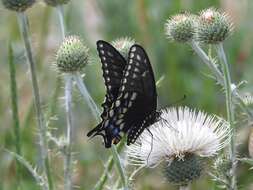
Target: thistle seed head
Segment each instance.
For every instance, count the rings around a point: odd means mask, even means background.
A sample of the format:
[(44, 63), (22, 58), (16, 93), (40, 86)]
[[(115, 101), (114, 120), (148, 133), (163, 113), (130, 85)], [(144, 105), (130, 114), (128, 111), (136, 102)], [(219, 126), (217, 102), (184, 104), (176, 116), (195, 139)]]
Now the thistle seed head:
[(124, 38), (120, 38), (113, 41), (112, 44), (123, 56), (127, 61), (127, 59), (129, 50), (131, 46), (135, 44), (135, 40), (132, 39), (128, 37), (122, 37)]
[(78, 36), (70, 36), (65, 38), (57, 53), (56, 60), (56, 64), (59, 71), (65, 73), (77, 72), (82, 70), (88, 62), (88, 48), (86, 47)]
[(2, 3), (5, 8), (10, 10), (13, 11), (19, 12), (23, 12), (25, 11), (33, 5), (36, 1), (37, 0), (2, 0)]
[(229, 17), (224, 13), (220, 13), (214, 9), (212, 7), (201, 12), (199, 16), (197, 29), (196, 34), (196, 40), (203, 43), (210, 44), (216, 44), (224, 41), (229, 35), (232, 31), (232, 24), (230, 21)]
[(171, 161), (169, 165), (166, 166), (164, 172), (165, 176), (169, 183), (170, 183), (181, 186), (185, 186), (192, 182), (200, 177), (203, 171), (204, 167), (204, 163), (202, 159), (198, 156), (193, 154), (187, 154), (182, 158), (175, 158)]
[(179, 14), (174, 16), (167, 20), (167, 21), (165, 25), (165, 33), (168, 37), (170, 39), (177, 42), (184, 43), (189, 41), (193, 39), (195, 31), (195, 16), (186, 13), (184, 14)]
[(50, 6), (54, 6), (54, 7), (58, 5), (68, 4), (67, 3), (71, 0), (44, 0), (46, 4), (48, 4)]

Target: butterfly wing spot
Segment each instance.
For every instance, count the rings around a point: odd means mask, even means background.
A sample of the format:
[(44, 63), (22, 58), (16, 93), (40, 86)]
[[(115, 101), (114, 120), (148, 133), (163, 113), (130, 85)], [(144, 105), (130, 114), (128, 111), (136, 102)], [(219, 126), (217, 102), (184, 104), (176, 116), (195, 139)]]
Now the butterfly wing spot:
[(104, 50), (100, 50), (100, 52), (103, 56), (105, 53), (105, 51)]
[(134, 53), (130, 53), (130, 58), (133, 58), (134, 57)]
[(128, 109), (127, 108), (123, 108), (122, 111), (122, 113), (126, 113)]
[(106, 78), (107, 82), (110, 82), (110, 78), (108, 77)]
[(135, 92), (133, 92), (131, 96), (131, 100), (135, 100), (137, 96), (137, 93)]
[(124, 99), (127, 99), (129, 94), (128, 92), (124, 95)]
[(115, 102), (115, 106), (118, 107), (119, 107), (121, 103), (120, 100), (118, 100)]
[(105, 61), (106, 59), (106, 57), (104, 56), (102, 56), (102, 60)]
[(125, 124), (126, 123), (121, 123), (120, 126), (120, 130), (122, 130), (124, 128)]
[(99, 43), (99, 47), (102, 48), (103, 48), (103, 44), (101, 43)]
[(133, 105), (132, 101), (129, 101), (128, 106), (128, 108), (132, 107), (132, 103)]
[(110, 110), (109, 115), (111, 118), (114, 114), (114, 110)]
[(128, 65), (127, 70), (129, 71), (131, 69), (131, 65)]
[(108, 74), (109, 74), (109, 70), (105, 70), (105, 73)]
[(136, 79), (137, 77), (137, 76), (134, 72), (133, 74), (133, 79)]
[(136, 51), (136, 47), (132, 47), (131, 52), (135, 52)]
[(109, 51), (106, 53), (111, 57), (113, 57), (113, 54)]
[(129, 76), (129, 71), (126, 71), (125, 75), (126, 77)]
[(146, 77), (149, 72), (148, 71), (144, 71), (146, 72), (143, 72), (142, 77)]
[(136, 57), (138, 61), (141, 61), (141, 58), (139, 54), (138, 53)]
[(120, 119), (116, 121), (116, 125), (120, 125), (123, 121), (123, 119)]
[(123, 84), (127, 83), (127, 79), (125, 77), (123, 80)]
[(134, 69), (134, 73), (135, 72), (139, 73), (140, 71), (137, 67)]
[(107, 127), (109, 123), (109, 120), (106, 120), (104, 126)]
[(125, 86), (124, 85), (121, 87), (121, 91), (124, 91), (125, 90)]
[(119, 119), (120, 117), (120, 119), (124, 117), (124, 114), (120, 114), (118, 117)]
[(129, 64), (132, 64), (133, 62), (133, 60), (131, 58), (129, 61)]

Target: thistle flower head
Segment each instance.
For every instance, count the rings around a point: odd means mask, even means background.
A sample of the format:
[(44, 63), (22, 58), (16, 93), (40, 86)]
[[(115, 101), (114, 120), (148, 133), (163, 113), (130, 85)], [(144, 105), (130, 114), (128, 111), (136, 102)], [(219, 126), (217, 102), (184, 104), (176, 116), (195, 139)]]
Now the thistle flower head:
[(113, 41), (112, 44), (124, 57), (127, 60), (129, 50), (131, 46), (135, 44), (135, 40), (132, 39), (128, 37), (122, 37), (124, 38), (120, 38)]
[(232, 30), (232, 24), (230, 21), (229, 17), (224, 13), (220, 13), (214, 9), (212, 8), (208, 8), (210, 9), (203, 10), (200, 14), (199, 16), (197, 29), (196, 34), (196, 40), (201, 42), (204, 43), (210, 44), (214, 44), (222, 42), (228, 37)]
[(158, 165), (161, 161), (166, 161), (167, 164), (165, 169), (165, 173), (168, 181), (175, 184), (184, 185), (200, 176), (204, 167), (203, 158), (213, 156), (229, 142), (230, 131), (228, 123), (222, 119), (216, 116), (210, 116), (200, 111), (192, 110), (186, 107), (180, 107), (178, 108), (171, 108), (162, 112), (161, 116), (161, 120), (149, 127), (149, 131), (144, 131), (136, 143), (129, 147), (128, 152), (129, 160), (131, 164), (144, 165), (148, 167), (152, 167)]
[(56, 6), (66, 4), (71, 0), (44, 0), (46, 4), (48, 4), (50, 6)]
[(37, 1), (35, 0), (2, 0), (2, 3), (6, 9), (7, 9), (18, 12), (23, 12), (30, 7)]
[(68, 36), (70, 37), (66, 37), (57, 52), (56, 60), (56, 64), (59, 71), (64, 73), (68, 73), (81, 71), (88, 62), (88, 48), (86, 47), (78, 36)]
[(171, 39), (174, 41), (184, 43), (189, 41), (192, 40), (195, 32), (195, 17), (192, 15), (188, 14), (184, 13), (186, 14), (179, 14), (174, 16), (167, 20), (166, 24), (165, 25), (165, 32), (169, 39)]

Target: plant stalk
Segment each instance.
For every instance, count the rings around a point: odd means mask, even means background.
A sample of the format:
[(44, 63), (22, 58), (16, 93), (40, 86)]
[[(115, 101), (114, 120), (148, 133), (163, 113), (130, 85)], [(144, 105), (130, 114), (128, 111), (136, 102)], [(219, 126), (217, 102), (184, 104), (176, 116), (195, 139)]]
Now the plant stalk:
[(232, 167), (230, 173), (230, 190), (235, 190), (237, 189), (236, 184), (236, 160), (235, 141), (235, 126), (233, 105), (232, 98), (231, 83), (231, 79), (228, 64), (227, 60), (223, 47), (222, 43), (221, 43), (216, 46), (219, 59), (221, 60), (223, 73), (224, 75), (224, 81), (225, 87), (224, 85), (226, 96), (226, 100), (227, 118), (229, 123), (232, 130), (231, 140), (230, 145), (230, 149), (229, 154), (230, 152), (230, 158), (232, 165)]
[[(209, 58), (209, 57), (198, 44), (197, 42), (193, 41), (192, 40), (189, 44), (196, 53), (201, 59), (208, 67), (212, 72), (215, 76), (218, 83), (219, 84), (223, 87), (225, 87), (224, 78), (222, 74), (214, 62), (214, 61)], [(237, 100), (239, 104), (239, 105), (244, 112), (249, 116), (250, 120), (253, 120), (253, 115), (251, 111), (249, 109), (244, 102), (242, 97), (240, 95), (237, 89), (235, 89), (237, 88), (233, 89), (232, 95), (234, 98), (234, 100)]]
[(19, 22), (20, 29), (24, 42), (27, 58), (28, 59), (31, 76), (33, 90), (33, 94), (35, 109), (39, 133), (40, 156), (40, 157), (43, 163), (43, 169), (46, 173), (49, 190), (53, 190), (53, 183), (49, 164), (48, 151), (46, 133), (47, 129), (43, 119), (43, 114), (41, 109), (41, 105), (39, 89), (37, 79), (35, 64), (34, 58), (32, 52), (31, 42), (29, 34), (29, 29), (28, 20), (25, 14), (26, 13), (20, 12), (22, 13), (17, 13), (18, 22)]
[[(100, 115), (99, 117), (100, 113), (99, 110), (96, 104), (90, 95), (84, 83), (80, 74), (81, 73), (76, 73), (78, 74), (74, 74), (73, 77), (76, 82), (77, 86), (85, 101), (87, 101), (88, 104), (91, 109), (93, 114), (97, 121), (99, 121)], [(113, 154), (113, 159), (116, 165), (117, 170), (118, 170), (121, 177), (121, 180), (125, 190), (128, 189), (127, 186), (127, 180), (126, 176), (124, 172), (124, 167), (123, 167), (121, 162), (120, 161), (119, 155), (115, 146), (113, 145), (112, 144), (111, 150), (112, 156)], [(103, 184), (102, 186), (97, 184), (95, 187), (95, 190), (97, 186), (103, 187)]]
[(122, 163), (121, 162), (120, 158), (115, 145), (112, 145), (111, 150), (111, 152), (113, 156), (114, 161), (116, 165), (116, 167), (119, 173), (123, 187), (124, 190), (128, 190), (127, 177), (125, 173), (125, 171)]
[(71, 190), (72, 188), (72, 151), (73, 133), (73, 129), (72, 110), (71, 105), (72, 107), (72, 76), (67, 74), (65, 76), (65, 107), (66, 111), (67, 127), (66, 142), (64, 154), (64, 189), (67, 190)]
[[(112, 157), (111, 155), (106, 163), (104, 171), (102, 175), (98, 181), (93, 189), (94, 190), (102, 190), (108, 178), (108, 174), (112, 169), (112, 167), (114, 163), (113, 155)], [(125, 138), (123, 138), (117, 147), (117, 152), (121, 152), (122, 148), (123, 149), (125, 141)]]
[(79, 90), (82, 96), (87, 103), (91, 110), (93, 115), (98, 123), (100, 120), (100, 112), (96, 104), (90, 95), (84, 83), (80, 74), (81, 73), (78, 73), (73, 76)]
[(62, 36), (62, 39), (64, 39), (66, 35), (65, 27), (64, 16), (64, 10), (62, 5), (59, 5), (55, 8), (57, 8), (58, 17), (59, 17), (61, 32)]
[(180, 185), (179, 190), (190, 190), (189, 186), (181, 186)]
[[(20, 125), (18, 111), (18, 98), (17, 93), (16, 74), (16, 70), (14, 62), (13, 49), (10, 43), (9, 45), (9, 56), (8, 61), (9, 59), (10, 78), (10, 89), (12, 105), (12, 112), (13, 126), (15, 137), (15, 143), (16, 151), (17, 155), (22, 155), (21, 150), (21, 144)], [(21, 166), (19, 162), (18, 161), (16, 162), (17, 166), (16, 171), (18, 178), (17, 176), (18, 182), (18, 186), (20, 185), (21, 175)]]

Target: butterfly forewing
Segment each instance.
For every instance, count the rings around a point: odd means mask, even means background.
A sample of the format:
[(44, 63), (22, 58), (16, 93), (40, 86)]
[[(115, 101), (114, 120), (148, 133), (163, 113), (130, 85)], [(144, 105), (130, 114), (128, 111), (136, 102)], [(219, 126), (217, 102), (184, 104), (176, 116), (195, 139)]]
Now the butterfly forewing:
[[(98, 41), (97, 42), (97, 49), (102, 65), (103, 76), (106, 88), (106, 94), (104, 102), (102, 105), (103, 109), (101, 116), (103, 120), (102, 122), (107, 118), (108, 112), (111, 107), (113, 103), (116, 99), (118, 95), (119, 87), (120, 89), (121, 80), (123, 76), (123, 72), (126, 65), (126, 61), (122, 55), (111, 45), (104, 41), (100, 40)], [(98, 126), (88, 133), (88, 136), (94, 135), (95, 132), (101, 132), (99, 131), (102, 126), (100, 123)]]

